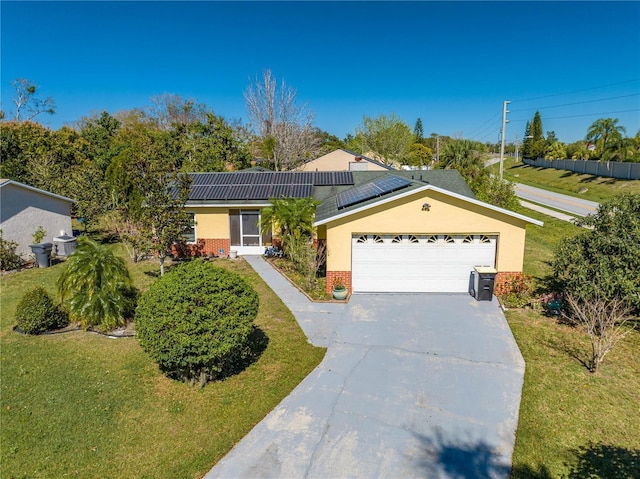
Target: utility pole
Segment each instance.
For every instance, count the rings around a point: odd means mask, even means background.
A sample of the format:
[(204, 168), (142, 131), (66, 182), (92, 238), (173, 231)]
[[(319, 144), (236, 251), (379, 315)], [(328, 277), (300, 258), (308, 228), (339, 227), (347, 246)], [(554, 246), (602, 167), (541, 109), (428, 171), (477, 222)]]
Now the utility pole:
[(500, 162), (500, 180), (503, 181), (503, 164), (504, 158), (505, 136), (506, 124), (508, 121), (506, 118), (507, 113), (510, 113), (507, 109), (507, 105), (511, 101), (503, 101), (503, 109), (502, 128), (501, 139)]

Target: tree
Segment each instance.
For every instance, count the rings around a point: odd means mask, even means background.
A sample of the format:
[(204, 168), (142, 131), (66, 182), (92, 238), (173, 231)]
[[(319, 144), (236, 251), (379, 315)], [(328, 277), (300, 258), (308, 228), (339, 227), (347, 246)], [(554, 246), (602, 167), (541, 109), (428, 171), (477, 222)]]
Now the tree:
[(600, 204), (597, 214), (588, 216), (576, 223), (593, 229), (560, 242), (554, 254), (553, 267), (554, 275), (557, 279), (560, 292), (578, 297), (583, 301), (601, 300), (612, 301), (617, 298), (630, 306), (635, 313), (640, 312), (640, 194), (623, 194)]
[(522, 152), (523, 158), (532, 158), (534, 159), (544, 157), (545, 141), (543, 134), (543, 130), (541, 116), (537, 110), (531, 122), (527, 122), (525, 130), (524, 141), (522, 147)]
[(330, 153), (338, 149), (343, 149), (347, 147), (344, 141), (340, 140), (337, 136), (329, 134), (328, 132), (320, 130), (319, 128), (314, 128), (314, 134), (318, 137), (318, 141), (321, 146), (318, 152), (319, 155), (322, 155)]
[(615, 149), (620, 146), (623, 136), (626, 132), (625, 128), (618, 125), (619, 120), (610, 118), (602, 118), (595, 121), (588, 129), (586, 137), (586, 141), (595, 143), (596, 147), (596, 153), (600, 159), (609, 161)]
[(409, 126), (393, 113), (388, 116), (382, 114), (375, 118), (364, 116), (362, 123), (356, 130), (356, 136), (361, 137), (361, 143), (362, 153), (369, 154), (370, 151), (374, 159), (378, 160), (390, 165), (402, 162), (409, 149), (410, 145), (414, 143), (414, 137)]
[(492, 177), (489, 172), (484, 166), (482, 155), (486, 147), (483, 143), (463, 139), (449, 140), (442, 150), (438, 167), (445, 169), (457, 169), (463, 177), (476, 197), (480, 200), (504, 208), (515, 210), (519, 204), (512, 184), (497, 177)]
[(161, 131), (169, 131), (174, 130), (180, 126), (186, 126), (194, 124), (203, 123), (206, 119), (209, 112), (206, 105), (199, 103), (194, 99), (189, 98), (185, 100), (179, 95), (165, 93), (165, 94), (153, 96), (151, 99), (152, 106), (147, 109), (149, 118), (153, 120)]
[(204, 122), (186, 124), (178, 126), (173, 134), (180, 152), (178, 156), (184, 159), (180, 167), (183, 172), (199, 172), (226, 171), (230, 168), (239, 169), (250, 167), (251, 161), (251, 155), (248, 145), (248, 133), (242, 126), (231, 124), (222, 117), (208, 112)]
[(415, 142), (416, 143), (421, 143), (424, 139), (424, 131), (422, 121), (419, 117), (416, 121), (414, 128)]
[(545, 158), (550, 159), (563, 159), (567, 158), (567, 154), (565, 149), (565, 145), (558, 141), (556, 141), (551, 144), (547, 146), (545, 153)]
[(100, 116), (85, 117), (78, 121), (76, 128), (84, 141), (83, 146), (83, 150), (84, 154), (90, 161), (104, 172), (110, 164), (112, 159), (118, 154), (114, 141), (121, 126), (121, 122), (106, 111), (102, 111)]
[(282, 80), (279, 85), (269, 69), (263, 71), (262, 78), (256, 77), (254, 82), (248, 86), (244, 93), (247, 110), (256, 134), (264, 144), (262, 150), (273, 164), (276, 171), (282, 169), (289, 169), (315, 156), (319, 148), (319, 143), (312, 126), (313, 114), (306, 104), (299, 105), (296, 100), (297, 92)]
[(42, 113), (55, 114), (55, 101), (50, 97), (43, 99), (36, 97), (37, 88), (34, 82), (30, 80), (22, 78), (18, 78), (11, 83), (15, 91), (13, 102), (15, 106), (14, 120), (17, 122), (24, 121), (29, 121)]
[(190, 219), (184, 210), (184, 205), (189, 195), (190, 177), (178, 171), (177, 166), (183, 159), (171, 133), (158, 130), (143, 114), (134, 112), (124, 123), (115, 140), (122, 145), (122, 150), (113, 160), (107, 172), (107, 176), (114, 206), (120, 213), (118, 220), (137, 235), (129, 246), (135, 250), (138, 246), (148, 244), (160, 263), (161, 276), (164, 274), (166, 257), (170, 254), (174, 242), (180, 241)]
[(563, 313), (563, 317), (569, 322), (583, 330), (588, 335), (591, 348), (585, 364), (591, 373), (595, 373), (607, 354), (613, 349), (616, 344), (634, 330), (630, 325), (631, 315), (631, 309), (627, 303), (617, 298), (604, 299), (598, 296), (585, 299), (570, 293), (565, 297), (568, 307)]
[(415, 143), (411, 145), (403, 163), (409, 166), (418, 167), (426, 166), (430, 164), (433, 160), (433, 154), (432, 150), (428, 147), (420, 143)]
[(57, 284), (61, 300), (67, 307), (72, 318), (80, 322), (83, 328), (91, 326), (98, 326), (106, 330), (110, 330), (124, 324), (125, 318), (132, 313), (135, 306), (136, 293), (129, 272), (123, 259), (116, 256), (107, 245), (102, 245), (85, 237), (79, 237), (77, 248), (65, 263)]

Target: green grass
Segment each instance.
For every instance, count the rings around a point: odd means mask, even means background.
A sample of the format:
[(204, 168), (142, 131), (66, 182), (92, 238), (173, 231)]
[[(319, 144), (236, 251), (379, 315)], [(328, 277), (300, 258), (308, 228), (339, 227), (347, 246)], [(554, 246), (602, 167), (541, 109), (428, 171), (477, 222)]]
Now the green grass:
[[(20, 272), (0, 277), (1, 295), (1, 372), (0, 425), (2, 478), (96, 477), (179, 478), (201, 477), (298, 384), (322, 359), (325, 350), (310, 345), (291, 314), (275, 294), (244, 261), (216, 260), (216, 264), (232, 269), (247, 277), (260, 296), (260, 308), (256, 324), (268, 339), (267, 347), (258, 360), (240, 374), (201, 389), (167, 379), (144, 353), (134, 338), (111, 339), (97, 334), (82, 332), (27, 337), (13, 331), (15, 307), (24, 292), (38, 285), (43, 286), (55, 297), (55, 282), (62, 265)], [(144, 290), (155, 280), (159, 271), (157, 261), (128, 264), (137, 284)]]
[[(595, 374), (590, 373), (579, 360), (589, 348), (585, 335), (578, 331), (532, 311), (507, 311), (507, 319), (526, 362), (526, 367), (514, 453), (512, 478), (525, 478), (564, 477), (623, 478), (640, 477), (640, 331), (635, 331), (613, 349)], [(609, 453), (598, 458), (600, 449)]]
[[(629, 193), (640, 194), (640, 180), (622, 180), (575, 173), (568, 171), (528, 166), (521, 162), (515, 163), (514, 158), (505, 158), (503, 165), (503, 177), (511, 181), (542, 188), (552, 191), (597, 202), (601, 202), (623, 193)], [(499, 173), (499, 163), (490, 167), (494, 175)], [(587, 189), (582, 193), (578, 192)]]
[[(640, 330), (634, 331), (608, 355), (596, 374), (591, 374), (581, 362), (589, 348), (586, 336), (575, 329), (560, 324), (537, 311), (508, 310), (506, 316), (526, 363), (526, 368), (514, 454), (512, 478), (623, 478), (640, 477)], [(545, 221), (544, 227), (528, 225), (525, 256), (525, 273), (533, 276), (539, 285), (544, 285), (547, 277), (551, 275), (550, 261), (553, 257), (553, 247), (567, 237), (578, 233), (583, 230), (569, 223), (524, 209), (522, 213)]]

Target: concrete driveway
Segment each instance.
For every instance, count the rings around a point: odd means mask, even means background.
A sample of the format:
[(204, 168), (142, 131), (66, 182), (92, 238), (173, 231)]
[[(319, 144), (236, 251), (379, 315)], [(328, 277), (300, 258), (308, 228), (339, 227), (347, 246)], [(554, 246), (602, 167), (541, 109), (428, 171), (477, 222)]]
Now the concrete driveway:
[(205, 478), (362, 478), (385, 477), (472, 478), (506, 478), (509, 474), (517, 424), (524, 369), (524, 362), (497, 302), (479, 302), (465, 294), (415, 294), (353, 295), (348, 304), (316, 304), (303, 300), (271, 274), (269, 266), (260, 258), (247, 259), (283, 298), (313, 342), (329, 346), (324, 360), (312, 373), (207, 474)]

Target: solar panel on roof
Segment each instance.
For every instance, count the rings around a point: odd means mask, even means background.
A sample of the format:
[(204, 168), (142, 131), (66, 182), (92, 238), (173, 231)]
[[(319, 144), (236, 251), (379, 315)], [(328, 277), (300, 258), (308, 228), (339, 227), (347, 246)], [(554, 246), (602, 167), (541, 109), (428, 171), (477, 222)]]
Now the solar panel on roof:
[(334, 178), (334, 183), (332, 184), (339, 185), (353, 185), (354, 181), (352, 172), (344, 171), (346, 172), (333, 172)]
[(338, 209), (342, 209), (368, 200), (406, 187), (411, 184), (411, 181), (397, 176), (383, 176), (372, 181), (339, 193), (336, 197), (336, 201)]

